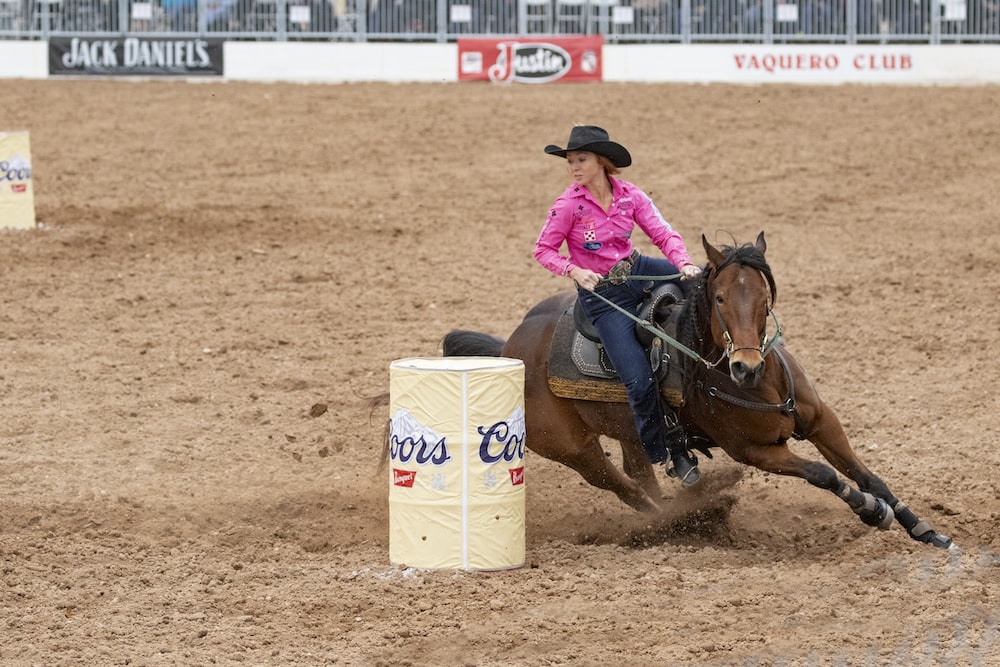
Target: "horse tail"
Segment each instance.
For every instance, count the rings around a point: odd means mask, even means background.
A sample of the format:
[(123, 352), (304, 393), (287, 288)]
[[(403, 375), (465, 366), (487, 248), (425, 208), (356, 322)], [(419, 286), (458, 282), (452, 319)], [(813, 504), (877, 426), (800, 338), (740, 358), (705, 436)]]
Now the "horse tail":
[(488, 334), (466, 330), (453, 330), (445, 335), (442, 342), (443, 356), (501, 356), (502, 351), (505, 344), (505, 340)]
[[(376, 471), (376, 474), (382, 474), (389, 459), (389, 444), (390, 424), (387, 419), (384, 427), (382, 449)], [(390, 393), (383, 393), (368, 400), (369, 417), (370, 421), (377, 409), (390, 405)]]

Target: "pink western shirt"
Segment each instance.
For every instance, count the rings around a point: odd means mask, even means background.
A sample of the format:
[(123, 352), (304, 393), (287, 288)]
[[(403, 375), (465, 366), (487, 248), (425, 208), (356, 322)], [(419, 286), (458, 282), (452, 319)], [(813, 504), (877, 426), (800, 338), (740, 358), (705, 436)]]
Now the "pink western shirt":
[[(564, 276), (577, 266), (605, 275), (619, 261), (629, 257), (632, 251), (631, 235), (636, 224), (645, 232), (667, 259), (679, 269), (692, 262), (681, 237), (662, 216), (650, 198), (638, 187), (622, 179), (610, 178), (613, 192), (613, 200), (607, 213), (586, 188), (576, 183), (570, 185), (555, 201), (537, 240), (534, 255), (537, 261), (554, 274)], [(564, 241), (568, 246), (569, 259), (559, 252)]]

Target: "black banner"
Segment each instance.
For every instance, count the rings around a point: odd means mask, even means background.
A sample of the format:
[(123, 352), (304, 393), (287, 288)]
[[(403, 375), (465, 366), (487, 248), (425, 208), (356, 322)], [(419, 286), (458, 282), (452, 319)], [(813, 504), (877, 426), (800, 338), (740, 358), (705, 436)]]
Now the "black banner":
[(105, 38), (53, 37), (49, 39), (49, 75), (102, 75), (183, 76), (221, 76), (223, 72), (223, 39), (148, 38), (131, 36), (111, 39)]

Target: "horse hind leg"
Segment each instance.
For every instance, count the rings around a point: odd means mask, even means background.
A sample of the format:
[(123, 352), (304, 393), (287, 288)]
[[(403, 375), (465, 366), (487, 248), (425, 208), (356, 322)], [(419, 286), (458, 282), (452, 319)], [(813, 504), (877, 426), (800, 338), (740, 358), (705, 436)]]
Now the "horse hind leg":
[(622, 453), (622, 469), (627, 477), (638, 482), (648, 496), (654, 499), (659, 499), (663, 497), (663, 491), (658, 482), (654, 470), (655, 466), (650, 464), (637, 437), (626, 435), (619, 440)]
[[(613, 492), (627, 505), (640, 512), (655, 513), (661, 509), (655, 500), (660, 498), (660, 491), (654, 480), (654, 489), (651, 494), (645, 485), (622, 472), (605, 452), (602, 446), (597, 428), (590, 425), (583, 419), (572, 401), (555, 397), (548, 389), (544, 375), (535, 374), (526, 375), (526, 403), (531, 403), (531, 409), (526, 412), (526, 440), (533, 452), (545, 458), (562, 464), (576, 471), (592, 486)], [(626, 457), (625, 464), (632, 468), (639, 465)], [(647, 469), (647, 476), (653, 477)]]
[(639, 482), (627, 476), (617, 468), (601, 447), (598, 437), (594, 435), (573, 454), (560, 456), (557, 460), (576, 471), (591, 485), (601, 489), (612, 491), (625, 503), (634, 509), (646, 513), (658, 513), (661, 508)]

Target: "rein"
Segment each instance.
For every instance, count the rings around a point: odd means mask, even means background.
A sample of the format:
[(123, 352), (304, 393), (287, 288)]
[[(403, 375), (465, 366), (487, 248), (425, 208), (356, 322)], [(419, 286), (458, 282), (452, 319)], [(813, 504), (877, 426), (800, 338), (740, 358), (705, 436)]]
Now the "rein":
[[(772, 309), (768, 306), (767, 315), (774, 319), (776, 329), (774, 335), (767, 339), (766, 332), (762, 335), (761, 346), (757, 348), (735, 348), (726, 325), (716, 305), (715, 311), (728, 344), (716, 361), (712, 362), (667, 334), (659, 327), (638, 317), (634, 314), (619, 306), (596, 291), (591, 291), (594, 295), (626, 316), (647, 331), (692, 359), (702, 363), (706, 368), (715, 369), (726, 359), (737, 351), (745, 349), (755, 349), (760, 351), (762, 357), (766, 357), (775, 347), (783, 332), (783, 328)], [(641, 276), (635, 275), (623, 276), (617, 280), (641, 280), (666, 281), (678, 278), (683, 274), (678, 273), (662, 276)], [(607, 279), (603, 279), (598, 284), (604, 284)]]
[[(725, 350), (718, 360), (713, 363), (704, 358), (696, 352), (667, 334), (659, 327), (638, 317), (634, 314), (616, 304), (596, 291), (592, 291), (592, 294), (629, 318), (644, 329), (694, 360), (703, 363), (707, 368), (714, 369), (726, 358)], [(665, 276), (626, 276), (623, 280), (654, 280), (659, 281), (670, 280), (678, 277), (682, 274), (673, 274)], [(599, 284), (605, 283), (603, 279)]]
[[(757, 349), (765, 359), (773, 350), (784, 373), (788, 389), (788, 398), (781, 403), (774, 404), (747, 400), (725, 392), (713, 385), (709, 386), (699, 379), (694, 385), (710, 397), (719, 399), (742, 408), (767, 412), (776, 412), (793, 417), (795, 424), (794, 438), (801, 440), (808, 439), (808, 429), (796, 408), (794, 382), (786, 359), (777, 346), (783, 332), (783, 328), (772, 308), (767, 305), (767, 315), (775, 321), (775, 333), (768, 339), (765, 331), (761, 337), (761, 346), (757, 348), (744, 347), (735, 348), (727, 327), (717, 305), (714, 310), (728, 344), (715, 362), (709, 361), (696, 352), (670, 336), (655, 324), (645, 321), (595, 291), (594, 295), (631, 319), (644, 329), (694, 360), (700, 362), (709, 370), (715, 371), (728, 378), (717, 369), (719, 365), (737, 351), (745, 349)], [(624, 280), (652, 280), (661, 281), (677, 278), (682, 274), (673, 274), (665, 276), (624, 276)]]

